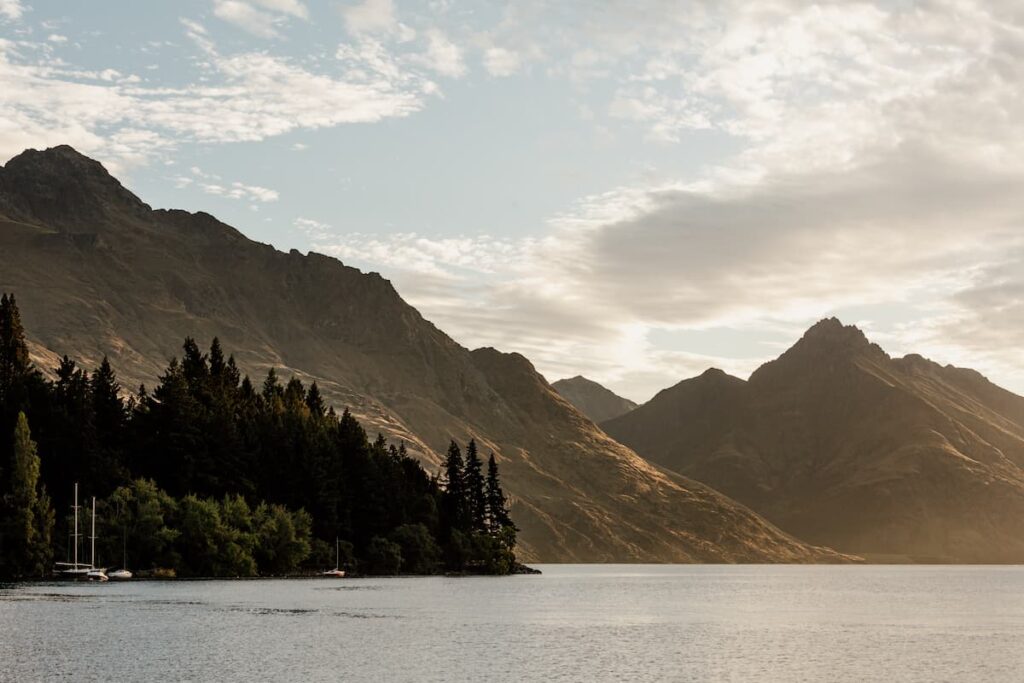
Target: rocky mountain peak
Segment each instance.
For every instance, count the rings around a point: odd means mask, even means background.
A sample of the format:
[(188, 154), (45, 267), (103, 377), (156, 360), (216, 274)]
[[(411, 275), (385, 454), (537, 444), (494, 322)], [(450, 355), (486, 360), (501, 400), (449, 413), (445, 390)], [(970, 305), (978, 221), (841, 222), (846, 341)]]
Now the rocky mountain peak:
[(596, 423), (620, 416), (634, 409), (637, 405), (632, 401), (617, 395), (600, 384), (580, 375), (555, 382), (551, 385), (560, 395), (571, 403), (582, 413)]
[(29, 149), (9, 160), (0, 173), (0, 195), (4, 196), (0, 211), (12, 218), (21, 220), (42, 219), (52, 225), (72, 227), (78, 232), (105, 222), (118, 213), (133, 215), (149, 213), (150, 208), (112, 176), (101, 163), (80, 153), (67, 144), (42, 150)]
[(871, 343), (860, 329), (853, 325), (844, 325), (837, 317), (829, 317), (818, 322), (807, 330), (798, 344), (805, 344), (828, 345), (834, 348), (844, 346), (849, 348), (868, 347)]

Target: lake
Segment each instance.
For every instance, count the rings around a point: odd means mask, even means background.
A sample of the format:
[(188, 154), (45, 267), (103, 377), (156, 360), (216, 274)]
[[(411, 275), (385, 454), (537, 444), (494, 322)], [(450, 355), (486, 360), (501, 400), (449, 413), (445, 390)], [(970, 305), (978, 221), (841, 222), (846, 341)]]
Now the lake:
[(183, 680), (420, 681), (540, 680), (963, 681), (1021, 680), (1024, 670), (1024, 567), (541, 565), (543, 576), (490, 577), (141, 582), (96, 584), (42, 583), (0, 588), (0, 680)]

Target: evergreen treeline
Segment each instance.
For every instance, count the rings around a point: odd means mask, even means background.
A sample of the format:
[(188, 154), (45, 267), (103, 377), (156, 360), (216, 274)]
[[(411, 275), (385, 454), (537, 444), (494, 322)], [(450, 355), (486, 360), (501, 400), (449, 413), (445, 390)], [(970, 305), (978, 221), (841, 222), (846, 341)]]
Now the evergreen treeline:
[[(181, 360), (172, 360), (151, 393), (142, 387), (126, 399), (106, 358), (91, 374), (65, 356), (49, 381), (31, 365), (15, 298), (4, 294), (0, 306), (0, 576), (29, 576), (48, 574), (53, 560), (70, 556), (70, 511), (73, 483), (79, 482), (83, 506), (87, 496), (97, 496), (98, 560), (109, 566), (121, 565), (124, 552), (132, 569), (167, 568), (181, 575), (226, 576), (291, 573), (303, 568), (334, 566), (337, 538), (343, 567), (363, 573), (508, 572), (514, 568), (515, 527), (510, 519), (493, 454), (485, 472), (474, 441), (468, 444), (465, 458), (456, 442), (449, 448), (442, 479), (431, 478), (401, 446), (389, 445), (381, 435), (372, 441), (348, 410), (339, 415), (326, 405), (315, 382), (307, 388), (297, 377), (283, 383), (272, 368), (258, 388), (222, 350), (216, 338), (205, 354), (192, 339), (185, 339)], [(84, 530), (88, 511), (80, 519)]]

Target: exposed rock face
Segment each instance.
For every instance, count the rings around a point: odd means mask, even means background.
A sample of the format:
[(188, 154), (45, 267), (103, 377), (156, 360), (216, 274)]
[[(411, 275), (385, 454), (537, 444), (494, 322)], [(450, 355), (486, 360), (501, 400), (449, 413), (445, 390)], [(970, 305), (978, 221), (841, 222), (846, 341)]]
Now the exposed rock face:
[(637, 404), (612, 392), (596, 382), (581, 376), (555, 381), (551, 386), (582, 413), (596, 423), (615, 418), (625, 414), (636, 408)]
[(700, 484), (656, 468), (611, 439), (562, 399), (523, 357), (486, 349), (468, 352), (401, 300), (388, 281), (317, 254), (284, 253), (250, 240), (209, 215), (150, 209), (95, 163), (65, 146), (41, 152), (27, 151), (0, 169), (0, 290), (16, 292), (36, 361), (53, 368), (57, 354), (67, 354), (93, 367), (107, 353), (125, 385), (152, 384), (187, 334), (206, 344), (217, 335), (247, 372), (262, 375), (271, 365), (319, 382), (326, 397), (340, 408), (348, 405), (370, 430), (406, 440), (428, 466), (435, 466), (449, 439), (476, 437), (485, 451), (496, 451), (520, 531), (524, 559), (555, 561), (827, 561), (840, 559), (832, 552), (803, 545), (742, 506)]
[(896, 360), (867, 340), (861, 331), (830, 318), (815, 325), (787, 353), (758, 369), (747, 382), (714, 370), (665, 390), (634, 412), (601, 425), (608, 433), (652, 461), (706, 483), (743, 502), (797, 537), (868, 557), (951, 562), (1024, 562), (1024, 399), (999, 388), (975, 372), (937, 364), (915, 355)]

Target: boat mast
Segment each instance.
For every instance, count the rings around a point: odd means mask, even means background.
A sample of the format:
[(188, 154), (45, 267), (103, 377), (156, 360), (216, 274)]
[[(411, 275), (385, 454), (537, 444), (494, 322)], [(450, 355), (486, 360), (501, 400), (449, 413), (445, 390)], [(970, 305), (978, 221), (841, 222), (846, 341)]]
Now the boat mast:
[(91, 536), (91, 550), (90, 563), (91, 567), (95, 568), (95, 542), (96, 538), (95, 529), (96, 503), (95, 496), (92, 500)]
[(74, 485), (74, 503), (73, 507), (74, 515), (74, 532), (73, 536), (74, 542), (74, 568), (78, 569), (78, 540), (80, 535), (78, 531), (78, 511), (80, 506), (78, 504), (78, 484), (77, 481)]
[(127, 529), (126, 524), (123, 523), (123, 558), (122, 569), (127, 569), (127, 563), (126, 556), (127, 558), (126, 547), (126, 543)]

